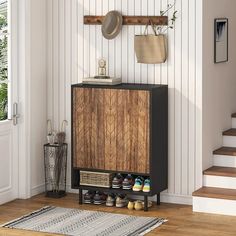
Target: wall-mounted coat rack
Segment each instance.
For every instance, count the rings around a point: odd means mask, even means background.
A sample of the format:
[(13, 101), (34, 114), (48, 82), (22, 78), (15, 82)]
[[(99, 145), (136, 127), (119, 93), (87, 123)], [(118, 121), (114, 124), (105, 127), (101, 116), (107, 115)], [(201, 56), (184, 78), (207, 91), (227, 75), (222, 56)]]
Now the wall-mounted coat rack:
[[(123, 16), (123, 25), (144, 25), (148, 24), (150, 19), (152, 20), (153, 24), (158, 25), (168, 25), (168, 17), (166, 16)], [(84, 16), (84, 24), (89, 25), (101, 25), (104, 17), (106, 16), (94, 16), (86, 15), (88, 16)]]

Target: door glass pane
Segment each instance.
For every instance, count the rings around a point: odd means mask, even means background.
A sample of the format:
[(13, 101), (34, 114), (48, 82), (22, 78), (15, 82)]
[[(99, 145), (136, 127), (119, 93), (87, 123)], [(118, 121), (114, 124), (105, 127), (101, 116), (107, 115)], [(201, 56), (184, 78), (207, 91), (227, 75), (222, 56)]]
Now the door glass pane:
[(7, 0), (0, 0), (0, 121), (2, 120), (6, 120), (7, 118), (8, 96), (8, 42), (7, 21)]
[(1, 84), (0, 85), (0, 121), (5, 120), (7, 119), (7, 115), (8, 101), (7, 102), (8, 98), (8, 85), (7, 83), (3, 83)]
[(7, 28), (8, 24), (7, 20), (8, 16), (8, 0), (0, 0), (0, 27), (1, 33), (7, 33)]

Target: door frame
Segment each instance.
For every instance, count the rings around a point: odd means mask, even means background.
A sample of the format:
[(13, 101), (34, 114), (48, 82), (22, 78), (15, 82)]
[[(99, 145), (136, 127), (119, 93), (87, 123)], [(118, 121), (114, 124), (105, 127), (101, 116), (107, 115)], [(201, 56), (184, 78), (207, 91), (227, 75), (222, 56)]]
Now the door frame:
[(30, 80), (31, 57), (30, 48), (31, 37), (30, 26), (31, 15), (30, 6), (30, 0), (21, 0), (19, 5), (19, 0), (12, 0), (17, 4), (18, 1), (17, 12), (17, 22), (18, 34), (17, 32), (18, 40), (17, 39), (18, 51), (17, 61), (18, 69), (18, 74), (19, 108), (20, 117), (19, 122), (19, 166), (18, 164), (19, 172), (19, 192), (18, 197), (22, 199), (26, 199), (31, 197), (31, 186), (30, 169), (31, 164), (30, 159), (30, 149), (31, 145), (30, 136), (30, 127), (31, 119), (30, 112), (31, 96), (30, 89), (31, 85)]

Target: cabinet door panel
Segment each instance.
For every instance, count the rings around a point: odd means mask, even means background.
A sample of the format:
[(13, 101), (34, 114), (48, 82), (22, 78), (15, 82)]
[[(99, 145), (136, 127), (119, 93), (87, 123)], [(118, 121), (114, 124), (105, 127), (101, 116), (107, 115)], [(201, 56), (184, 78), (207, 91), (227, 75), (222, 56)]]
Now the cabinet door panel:
[(142, 173), (149, 173), (149, 165), (150, 135), (149, 131), (150, 109), (150, 95), (149, 91), (133, 90), (105, 89), (91, 88), (74, 88), (73, 99), (73, 143), (74, 167), (85, 168), (100, 169), (129, 172)]

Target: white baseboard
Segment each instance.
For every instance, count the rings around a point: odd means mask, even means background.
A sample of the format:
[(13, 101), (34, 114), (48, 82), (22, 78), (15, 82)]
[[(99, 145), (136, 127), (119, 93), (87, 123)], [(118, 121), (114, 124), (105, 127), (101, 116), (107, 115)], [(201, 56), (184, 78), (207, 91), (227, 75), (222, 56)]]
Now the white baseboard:
[(66, 189), (67, 187), (67, 190), (68, 193), (73, 193), (78, 194), (79, 190), (77, 189), (73, 189), (72, 190), (71, 185), (67, 185)]
[(4, 204), (10, 201), (8, 200), (11, 199), (11, 201), (14, 200), (15, 196), (11, 191), (8, 191), (0, 193), (0, 205)]
[(208, 213), (224, 215), (236, 216), (236, 201), (232, 200), (221, 199), (211, 198), (197, 197), (193, 197), (193, 211), (196, 212)]
[(36, 186), (31, 187), (31, 197), (39, 194), (45, 192), (45, 184), (44, 183)]
[(161, 193), (161, 202), (168, 203), (181, 204), (188, 205), (192, 205), (192, 196), (190, 195), (181, 195), (166, 193)]

